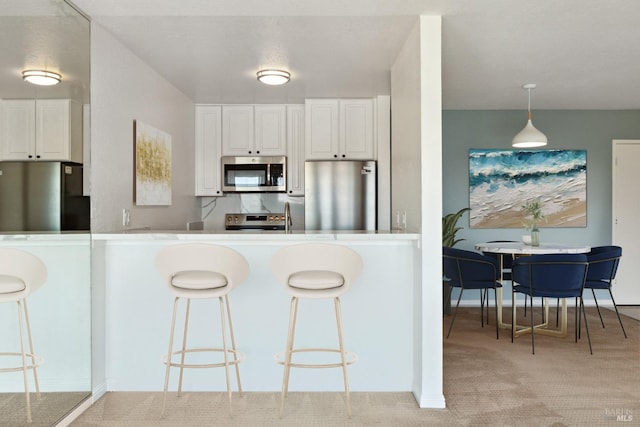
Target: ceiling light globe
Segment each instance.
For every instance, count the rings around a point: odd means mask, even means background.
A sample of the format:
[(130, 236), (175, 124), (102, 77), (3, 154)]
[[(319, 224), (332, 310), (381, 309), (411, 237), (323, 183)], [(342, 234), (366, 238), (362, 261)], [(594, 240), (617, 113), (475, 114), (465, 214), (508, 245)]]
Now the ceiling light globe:
[(268, 85), (281, 85), (287, 83), (290, 79), (290, 73), (286, 71), (280, 70), (262, 70), (257, 72), (257, 79), (261, 82)]
[(57, 73), (48, 71), (36, 70), (26, 70), (22, 72), (23, 79), (28, 82), (36, 85), (45, 86), (49, 86), (58, 84), (61, 80), (61, 75)]

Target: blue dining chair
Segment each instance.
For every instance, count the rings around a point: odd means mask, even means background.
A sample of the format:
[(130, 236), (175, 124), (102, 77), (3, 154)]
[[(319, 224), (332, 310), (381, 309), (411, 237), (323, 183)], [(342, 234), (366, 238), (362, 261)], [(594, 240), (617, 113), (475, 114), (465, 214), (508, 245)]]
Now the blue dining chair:
[(611, 290), (613, 282), (615, 278), (622, 253), (622, 248), (618, 246), (600, 246), (598, 247), (593, 247), (587, 255), (589, 266), (585, 285), (585, 289), (591, 289), (591, 290), (603, 328), (605, 327), (596, 297), (595, 290), (599, 289), (604, 290), (608, 290), (610, 296), (625, 338), (627, 338), (627, 336)]
[[(502, 286), (499, 280), (500, 276), (499, 265), (496, 259), (475, 252), (447, 247), (443, 247), (443, 272), (449, 281), (449, 285), (453, 288), (459, 288), (460, 291), (448, 332), (447, 338), (449, 338), (457, 313), (462, 295), (465, 290), (479, 290), (481, 294), (481, 325), (484, 326), (484, 307), (485, 299), (482, 294), (486, 289), (494, 289), (494, 297), (496, 321), (496, 338), (499, 339), (498, 310), (496, 298), (496, 289)], [(487, 296), (485, 304), (489, 304)]]
[[(513, 288), (512, 297), (512, 342), (515, 334), (516, 316), (516, 293), (522, 293), (527, 298), (539, 297), (548, 298), (576, 298), (575, 323), (575, 341), (578, 341), (581, 318), (583, 316), (589, 344), (590, 353), (593, 354), (582, 296), (587, 276), (588, 262), (586, 254), (543, 254), (516, 258), (512, 265)], [(531, 309), (531, 332), (532, 354), (535, 354), (534, 328), (534, 313)]]

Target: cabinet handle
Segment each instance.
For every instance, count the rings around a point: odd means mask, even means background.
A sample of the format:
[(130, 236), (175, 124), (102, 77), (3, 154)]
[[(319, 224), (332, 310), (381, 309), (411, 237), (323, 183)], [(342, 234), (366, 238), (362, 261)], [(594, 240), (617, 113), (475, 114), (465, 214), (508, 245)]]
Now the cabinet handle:
[(42, 156), (38, 155), (37, 154), (36, 158), (40, 158)]
[(33, 158), (33, 156), (32, 155), (28, 155), (28, 158)]
[(344, 153), (342, 156), (342, 158), (345, 158), (346, 157)]
[(256, 154), (260, 154), (260, 151), (256, 151)]
[(248, 151), (248, 154), (252, 154), (252, 151)]
[(336, 154), (335, 153), (333, 157), (336, 158), (339, 156)]

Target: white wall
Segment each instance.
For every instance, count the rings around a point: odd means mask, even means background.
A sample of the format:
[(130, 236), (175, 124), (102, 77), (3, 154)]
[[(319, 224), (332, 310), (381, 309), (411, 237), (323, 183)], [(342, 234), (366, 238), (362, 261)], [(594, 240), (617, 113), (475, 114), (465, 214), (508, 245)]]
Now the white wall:
[(392, 128), (392, 213), (405, 210), (407, 217), (407, 229), (421, 232), (421, 243), (417, 256), (421, 261), (416, 267), (416, 277), (420, 278), (414, 293), (416, 335), (414, 342), (414, 393), (421, 407), (444, 407), (442, 349), (441, 266), (441, 237), (440, 222), (442, 201), (441, 154), (441, 18), (423, 16), (409, 35), (391, 70)]
[[(123, 229), (122, 220), (122, 209), (129, 209), (131, 216), (130, 228), (150, 227), (154, 229), (186, 229), (187, 221), (200, 220), (200, 201), (194, 197), (194, 103), (114, 38), (111, 34), (94, 21), (91, 30), (91, 145), (92, 231), (115, 231)], [(172, 206), (134, 206), (134, 161), (133, 120), (139, 120), (172, 135)]]

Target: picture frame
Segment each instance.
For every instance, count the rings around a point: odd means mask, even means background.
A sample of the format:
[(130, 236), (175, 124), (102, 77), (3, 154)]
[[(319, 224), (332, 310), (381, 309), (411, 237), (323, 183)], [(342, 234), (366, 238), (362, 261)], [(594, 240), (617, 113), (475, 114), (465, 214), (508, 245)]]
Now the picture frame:
[(540, 202), (544, 219), (539, 227), (586, 227), (587, 199), (587, 150), (531, 150), (469, 149), (469, 208), (470, 228), (517, 228), (526, 226), (524, 206), (536, 200)]
[(172, 197), (172, 166), (171, 135), (141, 121), (134, 119), (134, 166), (135, 170), (134, 197), (135, 204), (139, 206), (164, 206), (171, 205)]

